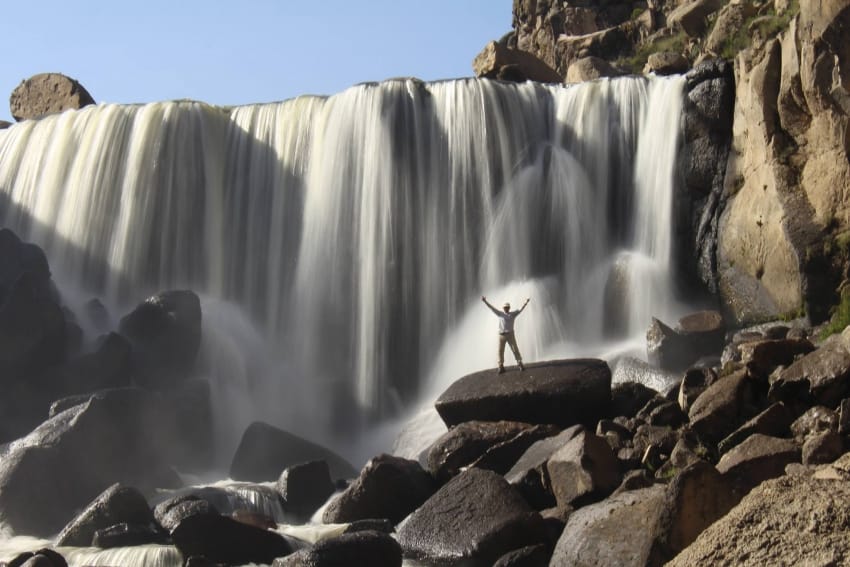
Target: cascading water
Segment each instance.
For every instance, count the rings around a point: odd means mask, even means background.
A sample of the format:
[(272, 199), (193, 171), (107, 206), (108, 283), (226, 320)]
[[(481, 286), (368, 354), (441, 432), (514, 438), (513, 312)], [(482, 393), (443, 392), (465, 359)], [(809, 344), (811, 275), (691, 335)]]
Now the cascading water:
[(471, 79), (425, 84), (412, 79), (360, 85), (329, 98), (303, 97), (285, 102), (223, 109), (192, 102), (97, 106), (18, 124), (0, 133), (0, 221), (46, 250), (57, 282), (110, 302), (118, 312), (156, 290), (185, 287), (204, 295), (204, 370), (217, 379), (215, 416), (230, 430), (222, 435), (231, 450), (249, 420), (262, 419), (317, 438), (325, 424), (347, 431), (353, 420), (390, 414), (410, 403), (431, 384), (444, 385), (469, 370), (495, 365), (494, 321), (477, 299), (483, 294), (517, 303), (531, 296), (531, 307), (518, 321), (518, 338), (527, 360), (600, 352), (605, 341), (642, 336), (651, 315), (673, 319), (677, 310), (670, 283), (671, 208), (683, 78), (634, 77), (569, 86), (510, 84)]

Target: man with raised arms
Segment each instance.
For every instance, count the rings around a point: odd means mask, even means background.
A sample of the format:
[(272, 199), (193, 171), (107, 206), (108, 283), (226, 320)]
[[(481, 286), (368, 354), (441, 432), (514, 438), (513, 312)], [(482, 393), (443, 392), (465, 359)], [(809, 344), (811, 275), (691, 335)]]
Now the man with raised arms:
[(501, 312), (488, 302), (484, 295), (481, 298), (485, 304), (499, 319), (498, 373), (504, 373), (504, 352), (506, 343), (510, 345), (513, 354), (521, 371), (525, 369), (523, 364), (521, 355), (516, 342), (514, 330), (514, 321), (530, 302), (528, 298), (519, 310), (511, 311), (509, 302), (505, 302)]

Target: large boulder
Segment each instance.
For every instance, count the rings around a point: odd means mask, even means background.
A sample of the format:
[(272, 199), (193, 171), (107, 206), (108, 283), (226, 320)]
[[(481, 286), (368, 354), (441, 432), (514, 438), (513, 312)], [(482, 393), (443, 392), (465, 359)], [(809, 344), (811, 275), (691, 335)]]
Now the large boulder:
[(286, 556), (293, 552), (291, 545), (278, 533), (243, 523), (227, 517), (211, 514), (195, 514), (182, 519), (171, 531), (171, 537), (175, 545), (186, 559), (194, 555), (203, 556), (211, 561), (232, 565), (241, 565), (249, 563), (269, 564), (277, 558)]
[[(440, 482), (445, 482), (465, 467), (475, 462), (494, 461), (495, 456), (485, 457), (489, 452), (512, 452), (507, 450), (509, 446), (516, 450), (516, 459), (533, 443), (542, 438), (556, 434), (557, 430), (552, 425), (534, 426), (523, 423), (506, 421), (492, 422), (472, 421), (459, 424), (451, 429), (434, 443), (428, 452), (427, 463), (429, 472)], [(510, 443), (518, 439), (522, 442)], [(508, 467), (513, 465), (512, 461)]]
[(389, 535), (381, 532), (365, 530), (345, 534), (335, 537), (319, 541), (311, 548), (300, 550), (284, 558), (275, 559), (271, 567), (347, 567), (357, 565), (376, 567), (402, 567), (402, 550), (398, 543)]
[(582, 426), (577, 425), (567, 429), (555, 436), (543, 439), (531, 445), (504, 476), (509, 483), (516, 488), (531, 505), (540, 510), (554, 506), (555, 502), (546, 464), (552, 455), (564, 447), (575, 437), (583, 434), (585, 430)]
[(689, 415), (691, 428), (702, 437), (713, 442), (718, 442), (756, 414), (757, 410), (755, 405), (756, 389), (754, 382), (746, 370), (741, 370), (716, 381), (698, 397), (690, 408)]
[(517, 49), (513, 49), (492, 40), (475, 58), (472, 64), (476, 77), (493, 78), (522, 82), (528, 80), (546, 83), (560, 83), (564, 80), (555, 70), (531, 53)]
[(692, 37), (698, 37), (703, 34), (707, 26), (707, 18), (722, 7), (723, 3), (721, 0), (695, 0), (688, 2), (684, 2), (667, 16), (667, 23), (671, 26), (676, 26), (680, 28), (687, 34)]
[(801, 450), (792, 440), (773, 437), (760, 434), (755, 434), (731, 450), (723, 456), (717, 466), (718, 471), (734, 482), (742, 493), (746, 493), (763, 481), (783, 475), (787, 464), (801, 461)]
[(430, 497), (436, 489), (434, 481), (418, 462), (384, 454), (370, 460), (360, 474), (342, 494), (329, 503), (322, 518), (325, 523), (347, 523), (359, 520), (378, 518), (385, 518), (397, 524)]
[(117, 482), (146, 489), (171, 487), (173, 471), (167, 468), (159, 456), (155, 438), (151, 434), (151, 402), (149, 396), (139, 391), (120, 391), (114, 394), (94, 397), (51, 418), (27, 436), (13, 443), (0, 461), (0, 520), (16, 532), (42, 536), (54, 535), (73, 517), (75, 510), (84, 506), (113, 483)]
[(620, 493), (597, 503), (580, 508), (571, 514), (561, 536), (556, 544), (550, 565), (616, 565), (620, 567), (644, 567), (648, 565), (661, 565), (654, 555), (654, 542), (658, 534), (665, 502), (666, 492), (663, 486), (658, 486)]
[(10, 99), (10, 108), (13, 118), (18, 121), (37, 118), (49, 114), (57, 113), (70, 109), (79, 109), (95, 103), (88, 91), (76, 80), (59, 73), (41, 73), (33, 76), (21, 82), (12, 93)]
[(736, 507), (705, 530), (696, 540), (669, 563), (668, 567), (686, 567), (694, 565), (737, 565), (745, 567), (806, 564), (828, 565), (843, 563), (850, 552), (850, 484), (842, 480), (820, 480), (801, 476), (784, 476), (763, 483), (747, 495)]
[(120, 320), (119, 331), (132, 342), (135, 378), (140, 385), (150, 388), (167, 389), (184, 380), (190, 375), (196, 359), (201, 339), (201, 309), (199, 297), (190, 290), (176, 290), (162, 292), (147, 299)]
[(614, 77), (624, 74), (607, 61), (598, 57), (591, 56), (578, 59), (571, 63), (566, 74), (566, 83), (577, 83), (594, 80), (607, 77)]
[(566, 507), (590, 499), (599, 499), (608, 495), (618, 486), (621, 480), (617, 458), (605, 439), (588, 432), (582, 432), (572, 439), (548, 459), (546, 467), (553, 494), (559, 507)]
[(325, 461), (311, 461), (287, 467), (283, 472), (277, 482), (276, 487), (284, 503), (284, 508), (286, 512), (305, 521), (334, 493), (335, 488), (330, 475), (330, 469)]
[(114, 484), (100, 495), (92, 502), (73, 520), (62, 530), (57, 539), (57, 545), (64, 546), (89, 547), (93, 544), (93, 539), (96, 532), (114, 525), (123, 523), (142, 526), (149, 526), (155, 522), (153, 513), (148, 505), (144, 496), (136, 489), (118, 484)]
[(680, 319), (675, 330), (654, 317), (647, 333), (647, 354), (650, 363), (661, 368), (673, 370), (684, 370), (705, 356), (719, 356), (723, 349), (725, 327), (722, 316), (716, 311), (703, 311), (690, 314)]
[(834, 408), (846, 397), (850, 394), (850, 327), (841, 333), (830, 337), (817, 349), (793, 362), (779, 374), (779, 378), (772, 383), (769, 395), (772, 399), (785, 399), (792, 397), (804, 396), (812, 402)]
[(407, 558), (436, 563), (451, 562), (474, 566), (489, 566), (508, 551), (543, 542), (544, 532), (542, 519), (502, 477), (490, 471), (471, 468), (453, 478), (398, 526), (397, 537)]
[(196, 515), (220, 515), (219, 511), (210, 501), (195, 494), (184, 494), (169, 498), (158, 504), (153, 511), (155, 517), (158, 523), (166, 530), (170, 532), (184, 519)]
[(278, 479), (282, 471), (287, 467), (315, 460), (325, 460), (330, 468), (331, 474), (335, 479), (345, 479), (357, 477), (358, 472), (354, 467), (340, 456), (325, 448), (263, 422), (253, 422), (245, 431), (231, 463), (230, 474), (231, 479), (257, 482), (274, 481)]
[(731, 433), (718, 444), (718, 450), (720, 454), (726, 453), (752, 435), (759, 434), (776, 437), (782, 437), (788, 434), (794, 416), (784, 403), (779, 402), (773, 404)]
[(564, 427), (579, 423), (595, 424), (600, 418), (607, 416), (611, 400), (611, 371), (605, 361), (593, 359), (575, 359), (554, 361), (528, 365), (525, 372), (497, 375), (491, 370), (478, 372), (462, 377), (449, 387), (436, 401), (435, 406), (443, 421), (450, 427), (466, 421), (517, 421), (535, 424), (552, 424)]

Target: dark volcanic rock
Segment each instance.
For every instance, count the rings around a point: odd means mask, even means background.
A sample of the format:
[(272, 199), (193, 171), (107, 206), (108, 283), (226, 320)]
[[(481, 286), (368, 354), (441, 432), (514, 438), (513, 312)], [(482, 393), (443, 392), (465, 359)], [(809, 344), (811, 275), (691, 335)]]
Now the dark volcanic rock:
[(608, 443), (602, 438), (584, 431), (572, 439), (563, 447), (554, 453), (547, 462), (546, 467), (552, 491), (559, 506), (564, 507), (575, 504), (579, 500), (590, 498), (598, 499), (611, 493), (620, 484), (619, 464)]
[(528, 365), (525, 372), (515, 372), (499, 375), (492, 370), (478, 372), (459, 379), (439, 397), (435, 406), (443, 421), (450, 427), (466, 421), (517, 421), (535, 424), (552, 424), (565, 427), (578, 423), (594, 424), (601, 418), (607, 416), (611, 400), (611, 373), (606, 361), (592, 359), (574, 359)]
[(95, 532), (121, 523), (136, 524), (146, 526), (154, 523), (154, 516), (144, 496), (134, 488), (115, 484), (101, 494), (81, 513), (64, 528), (57, 538), (57, 545), (84, 547), (91, 546)]
[(543, 542), (544, 531), (542, 519), (502, 477), (490, 471), (471, 469), (456, 476), (406, 519), (398, 528), (398, 539), (406, 556), (428, 562), (454, 562), (474, 566), (488, 567), (508, 551)]
[(168, 539), (167, 534), (149, 525), (143, 525), (122, 523), (105, 528), (97, 530), (92, 539), (92, 546), (105, 549), (107, 548), (130, 547), (151, 544), (166, 544)]
[(277, 482), (277, 489), (283, 499), (285, 511), (305, 520), (308, 519), (315, 511), (325, 503), (335, 490), (327, 463), (323, 461), (311, 461), (289, 467), (284, 470)]
[(162, 292), (147, 299), (136, 307), (132, 312), (121, 319), (119, 326), (120, 333), (128, 338), (133, 346), (133, 355), (136, 380), (145, 387), (161, 389), (170, 387), (186, 378), (190, 373), (195, 362), (201, 339), (201, 313), (200, 300), (194, 292), (186, 290)]
[(373, 567), (400, 567), (402, 563), (402, 550), (398, 543), (388, 534), (376, 531), (360, 531), (352, 533), (347, 533), (340, 536), (319, 541), (312, 548), (301, 550), (287, 557), (275, 560), (272, 567), (350, 567), (359, 565)]
[(612, 385), (611, 417), (616, 417), (620, 416), (629, 417), (633, 417), (652, 399), (659, 394), (657, 391), (638, 382), (623, 382)]
[(556, 436), (543, 439), (531, 445), (509, 471), (505, 475), (505, 479), (519, 490), (523, 496), (531, 505), (540, 510), (554, 506), (555, 502), (551, 487), (546, 464), (551, 456), (566, 445), (575, 437), (583, 433), (584, 429), (580, 424), (567, 429)]
[(74, 511), (83, 506), (108, 487), (117, 482), (146, 489), (164, 485), (166, 468), (161, 460), (149, 432), (151, 412), (150, 400), (143, 392), (131, 391), (115, 395), (93, 398), (53, 417), (24, 438), (14, 443), (0, 462), (0, 516), (15, 532), (43, 536), (53, 535), (73, 517)]
[(58, 73), (41, 73), (33, 76), (21, 82), (12, 93), (10, 99), (10, 107), (12, 116), (18, 121), (36, 118), (49, 114), (57, 113), (70, 109), (79, 109), (94, 103), (93, 98), (78, 81)]
[(154, 515), (158, 523), (165, 529), (169, 531), (173, 530), (183, 519), (196, 515), (220, 515), (220, 513), (209, 501), (194, 494), (189, 494), (170, 498), (157, 505), (154, 509)]
[(47, 548), (43, 548), (33, 552), (27, 552), (20, 554), (6, 564), (9, 567), (69, 567), (64, 557), (53, 549)]
[(792, 414), (783, 403), (779, 402), (772, 405), (730, 434), (718, 444), (718, 451), (722, 454), (727, 452), (750, 436), (757, 433), (775, 437), (784, 437), (788, 432), (793, 420)]
[(258, 482), (277, 480), (284, 469), (290, 466), (315, 460), (326, 460), (334, 479), (353, 478), (359, 473), (353, 466), (340, 456), (325, 448), (303, 439), (263, 422), (254, 422), (245, 431), (233, 459), (230, 470), (231, 479)]
[(434, 492), (436, 487), (433, 479), (417, 462), (385, 454), (374, 458), (369, 461), (359, 475), (341, 495), (330, 502), (324, 512), (323, 521), (327, 523), (346, 523), (358, 520), (381, 518), (386, 518), (394, 523), (398, 523), (430, 497)]
[[(499, 447), (496, 451), (509, 452), (506, 444), (520, 436), (525, 440), (516, 450), (514, 461), (533, 443), (541, 438), (556, 434), (557, 430), (551, 426), (534, 426), (524, 423), (505, 421), (493, 422), (471, 421), (455, 426), (437, 440), (430, 448), (427, 459), (429, 472), (440, 482), (445, 482), (458, 473), (460, 469), (480, 460), (492, 449)], [(492, 462), (497, 457), (491, 456), (487, 461)], [(481, 468), (493, 469), (483, 465)], [(513, 465), (512, 461), (508, 467)]]
[(175, 545), (185, 558), (195, 555), (203, 556), (212, 561), (237, 565), (249, 563), (258, 563), (269, 564), (276, 558), (288, 555), (293, 552), (290, 544), (280, 535), (274, 532), (245, 524), (227, 517), (208, 514), (196, 514), (182, 519), (171, 531), (171, 537)]

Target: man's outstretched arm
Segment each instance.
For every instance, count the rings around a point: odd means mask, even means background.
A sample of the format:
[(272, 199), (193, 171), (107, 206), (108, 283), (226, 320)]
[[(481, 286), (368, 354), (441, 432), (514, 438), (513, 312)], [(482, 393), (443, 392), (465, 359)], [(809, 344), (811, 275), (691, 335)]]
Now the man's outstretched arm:
[(518, 313), (521, 313), (526, 307), (530, 301), (530, 298), (527, 298), (524, 303), (522, 307), (519, 309)]
[(481, 296), (481, 299), (488, 308), (496, 314), (499, 315), (500, 313), (496, 308), (487, 301), (485, 296)]

